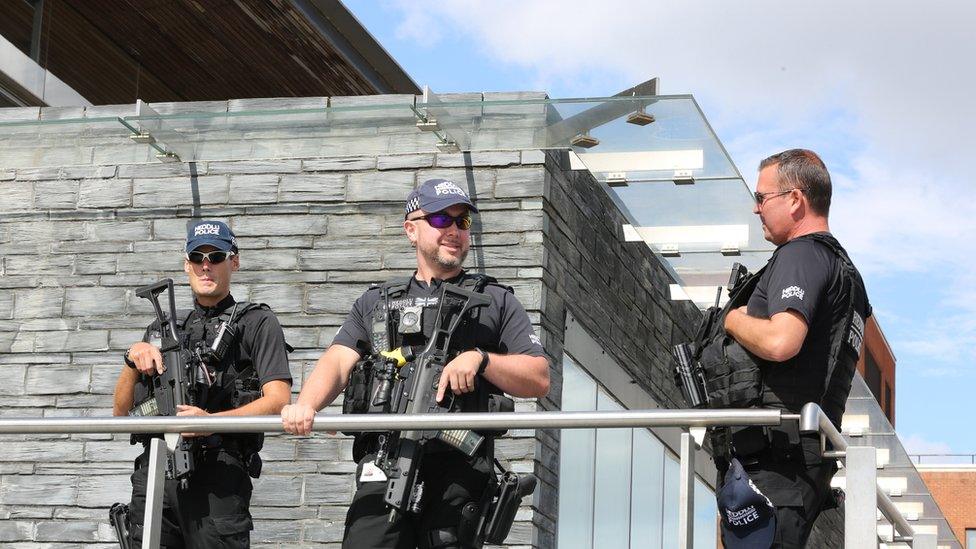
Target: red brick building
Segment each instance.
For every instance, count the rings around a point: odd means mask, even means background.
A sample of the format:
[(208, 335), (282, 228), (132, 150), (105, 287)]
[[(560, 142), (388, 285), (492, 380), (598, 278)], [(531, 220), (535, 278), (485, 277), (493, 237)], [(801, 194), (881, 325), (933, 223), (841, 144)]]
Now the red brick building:
[(865, 346), (856, 368), (874, 395), (891, 425), (895, 427), (895, 389), (896, 359), (875, 317), (868, 318), (865, 329)]
[(976, 549), (976, 465), (928, 465), (923, 464), (915, 466), (943, 513), (954, 533), (966, 549)]

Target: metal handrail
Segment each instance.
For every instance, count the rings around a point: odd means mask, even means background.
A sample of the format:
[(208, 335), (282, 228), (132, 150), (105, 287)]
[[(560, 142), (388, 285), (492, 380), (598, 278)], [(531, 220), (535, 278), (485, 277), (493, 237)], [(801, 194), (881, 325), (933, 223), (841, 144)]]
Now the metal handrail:
[(964, 458), (968, 459), (970, 465), (976, 465), (976, 453), (921, 453), (917, 454), (908, 454), (909, 459), (914, 463), (918, 465), (945, 465), (949, 466), (956, 465), (965, 465), (965, 463), (958, 463), (950, 461), (946, 462), (940, 462), (924, 464), (922, 462), (922, 458)]
[[(778, 409), (677, 410), (673, 409), (569, 412), (559, 411), (503, 413), (421, 414), (411, 415), (389, 414), (349, 415), (317, 414), (312, 431), (342, 431), (349, 432), (460, 429), (480, 430), (549, 428), (556, 429), (681, 427), (680, 472), (679, 546), (690, 548), (693, 544), (694, 466), (696, 446), (688, 429), (698, 427), (751, 426), (778, 426), (784, 421), (798, 420), (802, 432), (819, 432), (833, 447), (833, 451), (823, 453), (825, 457), (845, 458), (849, 452), (869, 447), (849, 447), (845, 439), (818, 405), (811, 403), (804, 406), (800, 415), (784, 413)], [(62, 418), (0, 418), (0, 434), (163, 433), (199, 432), (222, 433), (284, 432), (280, 416), (209, 416), (205, 417), (84, 417)], [(150, 489), (147, 495), (145, 547), (158, 547), (158, 524), (165, 450), (161, 440), (155, 438), (151, 446)], [(896, 541), (912, 541), (920, 538), (884, 491), (875, 483), (877, 506), (897, 530)]]
[[(345, 431), (349, 432), (457, 429), (491, 430), (500, 429), (552, 428), (558, 429), (675, 427), (682, 428), (745, 425), (773, 426), (782, 424), (781, 410), (763, 409), (694, 410), (658, 409), (654, 410), (563, 412), (550, 411), (538, 412), (432, 414), (387, 414), (345, 415), (317, 414), (313, 426), (313, 431)], [(205, 417), (96, 417), (64, 418), (0, 418), (0, 434), (143, 433), (213, 432), (218, 433), (283, 432), (281, 416), (209, 416)]]
[[(636, 428), (667, 427), (682, 428), (680, 445), (679, 524), (679, 547), (689, 549), (693, 546), (695, 455), (696, 444), (688, 429), (699, 427), (738, 426), (742, 425), (765, 426), (779, 426), (787, 415), (776, 409), (683, 410), (658, 409), (651, 410), (556, 412), (430, 414), (403, 415), (397, 414), (341, 415), (317, 414), (312, 431), (343, 431), (348, 432), (459, 429), (504, 429), (548, 428), (565, 429), (590, 428)], [(137, 417), (0, 418), (0, 434), (148, 433), (212, 432), (216, 433), (283, 432), (280, 416)], [(153, 438), (149, 447), (149, 474), (143, 523), (144, 527), (143, 549), (159, 548), (163, 484), (166, 459), (166, 452), (162, 439)]]
[[(824, 454), (833, 457), (844, 457), (848, 451), (849, 445), (841, 433), (818, 405), (814, 403), (808, 403), (802, 408), (800, 416), (800, 432), (821, 432), (835, 450), (831, 452), (824, 452)], [(876, 485), (877, 506), (900, 534), (898, 541), (912, 541), (916, 535), (914, 529), (880, 486)]]

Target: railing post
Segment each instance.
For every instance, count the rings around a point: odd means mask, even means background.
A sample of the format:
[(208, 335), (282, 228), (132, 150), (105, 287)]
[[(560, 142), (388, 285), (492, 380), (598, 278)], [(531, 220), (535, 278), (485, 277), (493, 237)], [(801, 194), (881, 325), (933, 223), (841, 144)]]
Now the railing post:
[(678, 548), (683, 549), (692, 549), (694, 542), (693, 536), (694, 518), (695, 462), (695, 455), (696, 445), (693, 437), (688, 430), (683, 430), (680, 439), (680, 471), (679, 494), (679, 517)]
[(845, 499), (845, 549), (878, 548), (877, 516), (877, 460), (875, 448), (866, 446), (848, 446), (845, 461), (846, 478)]
[(149, 459), (145, 511), (143, 519), (143, 534), (142, 549), (160, 549), (161, 520), (167, 458), (165, 443), (163, 439), (154, 436), (151, 440), (149, 451)]
[(913, 537), (912, 545), (913, 549), (937, 549), (937, 542), (938, 538), (937, 534), (933, 534), (929, 533), (925, 534), (915, 533)]

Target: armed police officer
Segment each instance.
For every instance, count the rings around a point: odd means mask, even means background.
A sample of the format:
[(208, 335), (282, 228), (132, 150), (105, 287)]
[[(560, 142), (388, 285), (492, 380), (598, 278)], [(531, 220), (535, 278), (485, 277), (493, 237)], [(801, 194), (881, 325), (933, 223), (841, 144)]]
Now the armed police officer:
[[(291, 376), (287, 360), (287, 345), (277, 317), (266, 305), (237, 302), (230, 293), (231, 275), (240, 268), (240, 256), (235, 235), (224, 222), (207, 220), (189, 223), (183, 264), (194, 296), (194, 309), (177, 312), (177, 326), (184, 338), (184, 348), (197, 349), (204, 381), (194, 386), (196, 406), (178, 405), (177, 416), (233, 416), (277, 414), (290, 400)], [(259, 475), (262, 434), (226, 434), (182, 433), (192, 454), (193, 468), (184, 484), (168, 478), (164, 491), (161, 546), (168, 548), (248, 548), (252, 523), (249, 507), (252, 485), (249, 477)], [(153, 378), (163, 374), (166, 368), (178, 368), (176, 364), (164, 364), (159, 341), (161, 330), (159, 320), (147, 328), (144, 340), (131, 346), (123, 357), (125, 364), (115, 389), (113, 414), (153, 415)], [(128, 520), (131, 547), (141, 546), (148, 471), (148, 450), (135, 460)], [(133, 439), (139, 441), (148, 447), (149, 437)]]
[[(437, 402), (452, 400), (460, 411), (489, 411), (502, 392), (519, 397), (541, 397), (548, 393), (550, 367), (524, 308), (508, 288), (483, 275), (471, 274), (461, 268), (470, 246), (471, 213), (478, 211), (467, 195), (455, 182), (435, 178), (422, 183), (407, 199), (403, 227), (410, 244), (416, 249), (417, 268), (413, 276), (374, 287), (360, 296), (326, 352), (321, 357), (294, 404), (285, 407), (281, 414), (286, 432), (309, 434), (317, 411), (330, 403), (346, 388), (344, 407), (365, 394), (371, 411), (397, 411), (397, 405), (372, 406), (389, 400), (389, 378), (374, 364), (372, 378), (363, 389), (363, 362), (387, 348), (426, 353), (440, 337), (430, 337), (440, 326), (449, 295), (460, 296), (465, 291), (485, 296), (484, 305), (467, 311), (457, 329), (450, 336), (450, 347), (442, 373), (434, 379)], [(485, 507), (481, 499), (493, 480), (491, 435), (478, 445), (478, 436), (465, 431), (467, 439), (454, 441), (455, 447), (441, 440), (429, 440), (419, 451), (424, 459), (417, 472), (408, 472), (413, 460), (404, 447), (416, 448), (407, 433), (358, 435), (353, 450), (357, 463), (357, 490), (346, 517), (343, 548), (475, 547), (481, 544), (471, 534), (472, 515)], [(415, 486), (402, 492), (411, 504), (390, 495), (407, 479)], [(422, 360), (418, 354), (413, 363), (395, 362), (402, 371)]]
[[(829, 233), (828, 216), (831, 198), (831, 180), (824, 162), (812, 151), (793, 148), (762, 160), (756, 188), (754, 212), (760, 217), (765, 239), (778, 246), (765, 267), (751, 280), (745, 294), (733, 295), (733, 300), (748, 300), (744, 305), (733, 304), (724, 317), (724, 329), (758, 366), (759, 387), (754, 404), (798, 413), (806, 402), (818, 403), (839, 429), (863, 340), (864, 324), (871, 312), (862, 279), (841, 244)], [(799, 434), (792, 423), (779, 428), (745, 428), (729, 434), (728, 447), (755, 485), (775, 507), (775, 527), (768, 530), (773, 547), (803, 547), (822, 508), (833, 500), (829, 482), (835, 470), (835, 461), (821, 458), (819, 434)], [(727, 547), (761, 547), (754, 544), (742, 545), (735, 530), (723, 516), (723, 534)], [(737, 355), (726, 348), (726, 356), (734, 361)]]

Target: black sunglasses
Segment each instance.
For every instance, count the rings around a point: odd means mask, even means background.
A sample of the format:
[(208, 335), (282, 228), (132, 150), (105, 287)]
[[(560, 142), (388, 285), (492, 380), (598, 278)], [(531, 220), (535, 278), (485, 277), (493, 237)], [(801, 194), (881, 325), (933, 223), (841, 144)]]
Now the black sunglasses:
[(440, 229), (448, 228), (455, 223), (460, 230), (465, 230), (469, 229), (472, 223), (472, 219), (469, 213), (465, 213), (459, 216), (455, 217), (443, 212), (436, 212), (419, 217), (408, 219), (412, 221), (421, 220), (427, 221), (432, 227)]
[(774, 191), (762, 193), (760, 192), (754, 192), (753, 197), (757, 205), (762, 205), (767, 198), (771, 198), (777, 196), (783, 195), (791, 192), (794, 190), (798, 190), (805, 193), (805, 189), (799, 188), (794, 188), (783, 191)]
[(188, 252), (186, 255), (187, 260), (194, 264), (201, 265), (205, 260), (213, 264), (219, 264), (236, 254), (232, 251), (218, 251), (203, 252), (195, 251)]

